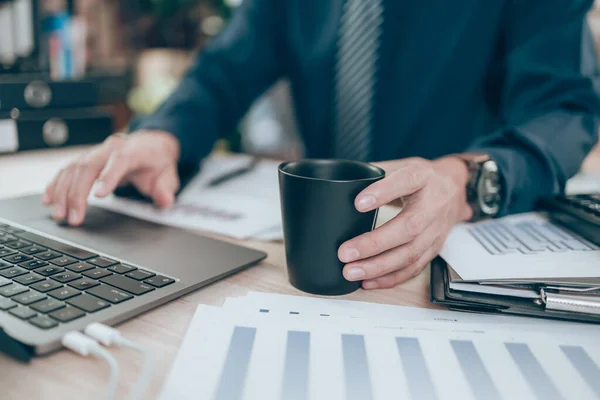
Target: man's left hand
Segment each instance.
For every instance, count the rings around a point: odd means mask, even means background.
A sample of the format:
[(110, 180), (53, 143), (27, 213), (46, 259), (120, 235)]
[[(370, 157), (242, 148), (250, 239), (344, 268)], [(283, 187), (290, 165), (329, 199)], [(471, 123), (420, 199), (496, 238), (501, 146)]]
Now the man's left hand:
[(404, 208), (396, 217), (374, 230), (345, 242), (338, 250), (338, 258), (346, 264), (343, 271), (345, 278), (352, 281), (363, 280), (363, 289), (389, 288), (417, 276), (440, 251), (450, 230), (456, 223), (469, 220), (473, 212), (466, 201), (466, 186), (468, 178), (468, 170), (464, 162), (454, 157), (447, 157), (432, 161), (418, 158), (376, 163), (386, 171), (386, 177), (368, 187), (357, 196), (355, 203), (356, 209), (364, 213), (401, 200)]

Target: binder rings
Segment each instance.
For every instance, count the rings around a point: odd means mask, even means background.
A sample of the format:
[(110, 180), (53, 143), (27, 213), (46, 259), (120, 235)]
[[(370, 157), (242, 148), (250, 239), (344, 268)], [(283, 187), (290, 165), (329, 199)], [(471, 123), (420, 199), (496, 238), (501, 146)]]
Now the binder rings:
[(524, 297), (462, 291), (450, 288), (451, 274), (452, 269), (440, 256), (432, 261), (430, 282), (431, 290), (431, 299), (433, 303), (447, 306), (452, 310), (482, 313), (496, 313), (574, 321), (579, 322), (600, 323), (600, 286), (591, 278), (586, 286), (581, 285), (589, 280), (582, 279), (574, 280), (557, 280), (522, 282), (513, 282), (528, 288), (537, 295), (529, 297)]
[(77, 107), (90, 107), (98, 104), (99, 98), (98, 91), (96, 83), (90, 80), (72, 81), (57, 81), (43, 80), (39, 76), (24, 74), (12, 75), (0, 76), (0, 112), (15, 109), (23, 110), (30, 109), (43, 109)]
[(100, 108), (83, 108), (81, 109), (57, 110), (42, 110), (7, 113), (0, 112), (0, 153), (10, 153), (20, 151), (81, 145), (100, 143), (114, 132), (112, 115)]

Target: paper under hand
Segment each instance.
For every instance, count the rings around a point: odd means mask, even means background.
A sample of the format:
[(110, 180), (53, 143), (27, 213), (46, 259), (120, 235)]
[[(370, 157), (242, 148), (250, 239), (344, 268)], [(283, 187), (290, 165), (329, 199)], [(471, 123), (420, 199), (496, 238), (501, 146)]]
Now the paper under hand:
[[(213, 178), (245, 165), (250, 161), (246, 157), (224, 158), (215, 157), (204, 161), (200, 172), (179, 195), (174, 206), (161, 210), (152, 205), (134, 200), (112, 196), (102, 199), (91, 196), (89, 200), (91, 204), (124, 214), (167, 225), (215, 233), (240, 239), (247, 239), (264, 232), (280, 230), (281, 220), (278, 187), (277, 162), (262, 161), (250, 172), (214, 187), (210, 187), (206, 184)], [(270, 234), (269, 240), (279, 239), (279, 235)]]

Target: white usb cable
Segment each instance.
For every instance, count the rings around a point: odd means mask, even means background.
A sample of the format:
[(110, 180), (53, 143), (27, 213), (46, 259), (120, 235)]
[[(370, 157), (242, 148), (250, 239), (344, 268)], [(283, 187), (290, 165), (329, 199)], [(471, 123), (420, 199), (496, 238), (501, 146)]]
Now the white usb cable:
[(95, 339), (99, 342), (106, 346), (110, 346), (115, 345), (130, 348), (143, 354), (144, 356), (144, 363), (140, 377), (131, 391), (130, 399), (135, 400), (141, 400), (143, 397), (150, 383), (153, 370), (153, 360), (148, 349), (141, 346), (122, 336), (118, 330), (99, 323), (92, 323), (85, 328), (85, 334)]
[(118, 364), (114, 357), (96, 341), (85, 335), (76, 331), (67, 333), (62, 340), (62, 345), (71, 350), (84, 357), (91, 355), (104, 359), (108, 364), (110, 368), (110, 381), (105, 396), (105, 400), (112, 400), (116, 398), (116, 393), (118, 386), (120, 373)]

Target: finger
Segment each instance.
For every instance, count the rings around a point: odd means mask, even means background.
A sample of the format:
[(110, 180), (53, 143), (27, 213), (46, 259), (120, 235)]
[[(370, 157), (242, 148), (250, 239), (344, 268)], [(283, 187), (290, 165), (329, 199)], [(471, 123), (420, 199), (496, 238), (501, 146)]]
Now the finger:
[(42, 197), (42, 201), (43, 205), (48, 205), (53, 204), (54, 200), (54, 194), (55, 188), (58, 182), (63, 171), (64, 170), (60, 170), (55, 176), (47, 186)]
[(98, 177), (110, 154), (109, 150), (102, 146), (82, 159), (76, 164), (71, 185), (67, 197), (67, 205), (66, 210), (68, 218), (69, 225), (79, 225), (83, 221), (87, 208), (87, 199), (94, 183)]
[(422, 256), (432, 248), (438, 245), (440, 234), (438, 225), (431, 225), (425, 232), (413, 241), (385, 252), (381, 254), (371, 258), (348, 264), (344, 267), (343, 272), (345, 278), (350, 281), (375, 279), (410, 266), (418, 262)]
[(405, 244), (413, 240), (421, 234), (425, 229), (431, 225), (434, 220), (436, 214), (430, 210), (424, 200), (408, 206), (394, 218), (377, 228), (350, 240), (342, 244), (338, 251), (338, 257), (342, 262), (347, 263), (368, 258)]
[(133, 173), (129, 174), (125, 177), (121, 183), (129, 183), (133, 185), (141, 194), (145, 196), (150, 197), (156, 180), (156, 171), (149, 170), (147, 171), (140, 171)]
[(175, 194), (180, 186), (178, 175), (175, 166), (169, 167), (157, 178), (151, 194), (154, 203), (160, 207), (167, 207), (173, 204), (175, 199)]
[(368, 290), (390, 288), (394, 287), (418, 276), (433, 258), (438, 254), (439, 250), (433, 246), (425, 252), (416, 262), (406, 267), (375, 279), (363, 281), (362, 287)]
[(72, 182), (72, 178), (74, 170), (73, 166), (69, 166), (61, 172), (56, 184), (52, 195), (54, 206), (53, 212), (53, 216), (54, 220), (59, 221), (64, 220), (66, 216), (66, 212), (67, 196), (69, 188)]
[(388, 176), (383, 179), (372, 184), (360, 193), (355, 200), (355, 205), (356, 209), (362, 212), (367, 212), (380, 207), (400, 198), (410, 195), (424, 188), (434, 171), (426, 160), (409, 160)]
[(112, 152), (105, 166), (101, 172), (94, 193), (97, 197), (104, 197), (113, 192), (121, 182), (126, 175), (134, 171), (135, 166), (140, 162), (136, 158), (141, 156), (135, 152), (123, 149)]

